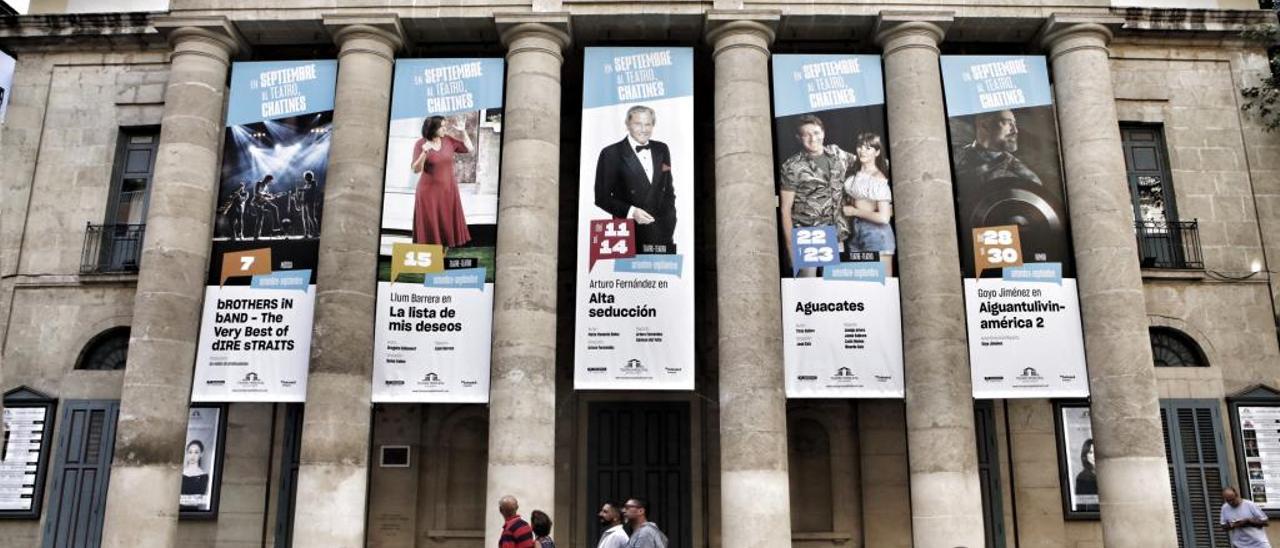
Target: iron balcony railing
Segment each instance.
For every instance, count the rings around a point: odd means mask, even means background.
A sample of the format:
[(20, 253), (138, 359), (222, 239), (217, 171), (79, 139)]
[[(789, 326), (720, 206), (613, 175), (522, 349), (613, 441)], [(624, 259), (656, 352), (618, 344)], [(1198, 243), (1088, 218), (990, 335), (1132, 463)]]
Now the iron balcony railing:
[(1139, 256), (1142, 268), (1159, 269), (1204, 269), (1198, 230), (1198, 220), (1190, 221), (1137, 221), (1135, 224)]
[(117, 274), (138, 272), (145, 224), (120, 224), (98, 225), (86, 224), (85, 240), (82, 255), (80, 274)]

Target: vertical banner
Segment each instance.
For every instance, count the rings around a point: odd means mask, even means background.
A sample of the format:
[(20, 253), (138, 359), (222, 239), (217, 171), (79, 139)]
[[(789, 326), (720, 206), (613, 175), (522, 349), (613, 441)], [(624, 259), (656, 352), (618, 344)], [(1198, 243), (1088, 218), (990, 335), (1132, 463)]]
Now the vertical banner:
[(782, 318), (787, 397), (798, 398), (857, 398), (900, 397), (904, 395), (901, 314), (895, 257), (896, 249), (881, 62), (878, 55), (781, 55), (773, 55), (773, 83), (780, 217)]
[(372, 399), (376, 402), (438, 402), (483, 403), (488, 402), (500, 149), (503, 114), (504, 63), (502, 59), (409, 59), (396, 62), (380, 238)]
[(689, 390), (694, 388), (694, 281), (693, 200), (694, 148), (693, 53), (691, 48), (629, 47), (625, 48), (585, 48), (576, 285), (575, 388)]
[(1245, 485), (1247, 489), (1242, 491), (1242, 496), (1247, 496), (1263, 510), (1280, 510), (1280, 408), (1273, 405), (1259, 405), (1255, 406), (1239, 405), (1238, 412), (1240, 438), (1237, 441), (1238, 447), (1237, 451), (1243, 454)]
[(16, 66), (15, 59), (0, 50), (0, 123), (4, 122), (7, 109), (10, 99), (14, 74)]
[(1057, 130), (1045, 58), (1038, 56), (943, 56), (941, 61), (950, 132), (973, 391), (975, 398), (1087, 397), (1088, 389), (1079, 305), (1058, 148)]
[(332, 123), (337, 62), (332, 60), (234, 63), (233, 67), (212, 247), (192, 393), (192, 402), (301, 402), (305, 400), (315, 292), (315, 271)]
[(211, 406), (197, 406), (189, 409), (185, 448), (183, 457), (182, 480), (179, 503), (182, 512), (200, 514), (216, 511), (217, 490), (220, 460), (217, 456), (222, 454), (222, 415), (223, 407)]

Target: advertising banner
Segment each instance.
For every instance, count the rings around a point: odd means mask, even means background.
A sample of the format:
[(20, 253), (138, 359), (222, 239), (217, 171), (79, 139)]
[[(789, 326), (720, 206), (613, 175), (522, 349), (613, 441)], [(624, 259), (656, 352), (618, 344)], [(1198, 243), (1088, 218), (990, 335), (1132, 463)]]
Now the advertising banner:
[(1247, 406), (1242, 404), (1238, 409), (1240, 436), (1239, 445), (1244, 457), (1245, 476), (1248, 484), (1241, 491), (1242, 496), (1247, 497), (1264, 510), (1280, 510), (1280, 407), (1268, 405)]
[(1065, 476), (1063, 480), (1067, 504), (1066, 509), (1068, 513), (1087, 512), (1098, 512), (1100, 507), (1095, 467), (1096, 463), (1091, 424), (1091, 411), (1087, 404), (1080, 405), (1064, 405), (1059, 407), (1059, 446), (1065, 462)]
[(384, 187), (380, 238), (372, 399), (376, 402), (437, 402), (482, 403), (488, 402), (500, 146), (502, 133), (504, 68), (503, 59), (403, 59), (396, 62)]
[(879, 55), (781, 55), (773, 55), (773, 85), (780, 216), (782, 320), (787, 397), (795, 398), (870, 398), (904, 396), (902, 338), (891, 179), (881, 63)]
[(301, 402), (305, 400), (315, 292), (315, 271), (330, 142), (337, 63), (332, 60), (251, 62), (233, 64), (213, 241), (203, 310), (192, 395), (193, 402)]
[(1036, 398), (1088, 396), (1088, 387), (1079, 306), (1058, 148), (1056, 122), (1044, 56), (943, 56), (941, 62), (950, 131), (973, 392), (975, 398)]
[(197, 406), (189, 409), (189, 414), (183, 458), (182, 480), (179, 503), (180, 508), (183, 512), (206, 513), (216, 509), (217, 492), (216, 487), (220, 483), (214, 480), (220, 475), (218, 455), (222, 452), (221, 432), (222, 408)]
[(0, 50), (0, 123), (4, 122), (7, 109), (10, 99), (16, 65), (15, 59)]
[(575, 389), (622, 389), (692, 390), (694, 386), (694, 306), (693, 175), (696, 170), (693, 133), (693, 53), (690, 47), (585, 48), (577, 245), (575, 371)]

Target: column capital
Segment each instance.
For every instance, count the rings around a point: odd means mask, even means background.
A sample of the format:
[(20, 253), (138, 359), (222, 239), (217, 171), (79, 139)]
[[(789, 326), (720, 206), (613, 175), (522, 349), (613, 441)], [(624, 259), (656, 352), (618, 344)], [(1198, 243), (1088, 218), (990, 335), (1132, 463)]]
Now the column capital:
[(754, 48), (769, 56), (769, 47), (774, 40), (781, 16), (780, 10), (711, 10), (706, 17), (706, 40), (713, 48), (713, 58), (726, 50), (739, 47)]
[[(565, 12), (553, 13), (501, 13), (493, 15), (502, 43), (509, 48), (508, 56), (525, 51), (539, 50), (552, 54), (563, 61), (563, 50), (571, 44), (571, 26), (569, 14)], [(535, 42), (529, 44), (530, 39)]]
[(198, 54), (217, 59), (224, 63), (229, 63), (230, 58), (238, 54), (249, 54), (252, 48), (231, 22), (224, 16), (157, 16), (153, 21), (153, 25), (169, 42), (174, 51), (174, 55), (189, 54)]
[(875, 26), (875, 41), (882, 47), (884, 57), (902, 48), (925, 48), (938, 52), (938, 46), (942, 41), (954, 19), (954, 12), (948, 11), (881, 11)]
[(1113, 36), (1113, 31), (1123, 26), (1124, 18), (1106, 15), (1054, 13), (1046, 21), (1038, 34), (1038, 42), (1050, 52), (1050, 60), (1068, 52), (1086, 49), (1093, 49), (1108, 52), (1107, 47)]
[[(398, 15), (387, 13), (354, 15), (322, 14), (323, 24), (335, 43), (340, 47), (339, 57), (352, 52), (364, 52), (380, 56), (390, 61), (394, 61), (394, 55), (403, 48), (407, 41), (406, 34)], [(382, 51), (368, 47), (372, 45), (382, 45), (390, 51)], [(371, 40), (376, 44), (358, 43), (359, 40)]]

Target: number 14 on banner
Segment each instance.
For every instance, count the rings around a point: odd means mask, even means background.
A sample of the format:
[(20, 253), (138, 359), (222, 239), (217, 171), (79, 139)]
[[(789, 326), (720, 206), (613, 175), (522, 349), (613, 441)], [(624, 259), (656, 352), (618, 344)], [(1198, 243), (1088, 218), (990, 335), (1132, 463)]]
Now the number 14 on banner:
[(635, 221), (631, 219), (611, 219), (607, 220), (590, 220), (590, 235), (589, 272), (598, 260), (605, 260), (631, 258), (635, 256)]

